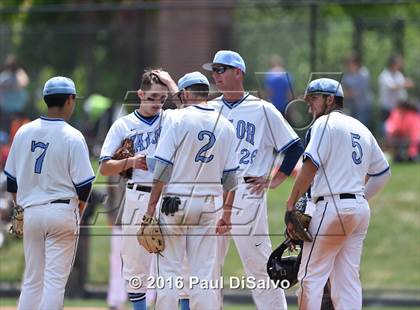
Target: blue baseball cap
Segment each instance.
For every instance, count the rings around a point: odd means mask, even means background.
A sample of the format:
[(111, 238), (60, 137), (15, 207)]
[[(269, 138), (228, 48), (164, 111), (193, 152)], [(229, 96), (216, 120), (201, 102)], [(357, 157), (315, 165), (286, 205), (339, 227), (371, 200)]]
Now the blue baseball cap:
[(343, 97), (344, 99), (344, 95), (343, 90), (341, 84), (337, 81), (333, 79), (327, 78), (322, 78), (311, 81), (306, 89), (305, 94), (305, 98), (307, 95), (314, 94), (319, 94), (332, 95), (338, 97)]
[(208, 86), (210, 85), (208, 79), (201, 73), (197, 71), (189, 73), (186, 74), (178, 80), (178, 85), (179, 91), (183, 91), (184, 90), (188, 87), (197, 84), (204, 84)]
[(43, 91), (43, 96), (57, 94), (72, 94), (76, 95), (76, 90), (74, 82), (69, 78), (60, 76), (58, 76), (50, 79), (45, 83)]
[(245, 74), (246, 70), (246, 66), (244, 61), (240, 54), (236, 52), (228, 50), (219, 50), (215, 55), (212, 63), (207, 63), (202, 66), (205, 70), (212, 71), (212, 67), (217, 64), (226, 65), (241, 69)]

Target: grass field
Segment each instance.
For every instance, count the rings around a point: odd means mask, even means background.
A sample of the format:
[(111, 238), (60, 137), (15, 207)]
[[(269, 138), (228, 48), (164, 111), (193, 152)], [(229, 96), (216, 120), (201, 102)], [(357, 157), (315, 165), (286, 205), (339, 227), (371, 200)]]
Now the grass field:
[[(64, 310), (105, 310), (107, 306), (105, 300), (80, 300), (77, 299), (73, 300), (65, 300), (64, 305)], [(224, 310), (255, 310), (255, 306), (251, 305), (242, 304), (238, 305), (228, 304), (224, 303)], [(4, 298), (0, 300), (0, 309), (5, 310), (13, 309), (16, 305), (16, 300), (9, 298)], [(407, 308), (395, 307), (365, 307), (362, 309), (371, 310), (378, 310), (382, 309), (389, 310), (407, 310)], [(296, 310), (298, 309), (296, 305), (287, 306), (289, 310)], [(128, 303), (125, 309), (131, 309)]]
[[(371, 222), (364, 248), (361, 270), (362, 281), (365, 289), (386, 289), (403, 290), (407, 289), (420, 291), (420, 193), (420, 164), (399, 164), (392, 166), (392, 177), (386, 188), (371, 201)], [(0, 250), (0, 281), (5, 282), (10, 281), (19, 283), (24, 267), (24, 262), (21, 241), (7, 237), (6, 243)], [(280, 235), (284, 232), (283, 215), (285, 202), (292, 185), (293, 180), (289, 180), (279, 188), (269, 192), (269, 219), (272, 236), (273, 247), (277, 246), (284, 238)], [(92, 236), (90, 257), (89, 276), (89, 283), (106, 283), (108, 278), (108, 268), (109, 236)], [(232, 242), (224, 270), (224, 275), (243, 276), (242, 266), (235, 248)], [(105, 216), (99, 216), (98, 225), (105, 225)], [(106, 235), (108, 229), (103, 228), (98, 231)]]

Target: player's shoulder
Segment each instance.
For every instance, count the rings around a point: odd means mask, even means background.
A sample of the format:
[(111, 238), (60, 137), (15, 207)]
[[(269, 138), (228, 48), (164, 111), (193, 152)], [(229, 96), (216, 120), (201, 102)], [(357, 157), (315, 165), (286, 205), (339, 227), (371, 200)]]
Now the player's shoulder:
[(65, 122), (65, 123), (62, 130), (65, 136), (67, 136), (67, 138), (74, 140), (79, 140), (84, 141), (84, 137), (81, 131), (76, 128)]
[(223, 99), (222, 101), (223, 96), (221, 95), (211, 100), (207, 103), (209, 107), (213, 108), (218, 109), (223, 105)]

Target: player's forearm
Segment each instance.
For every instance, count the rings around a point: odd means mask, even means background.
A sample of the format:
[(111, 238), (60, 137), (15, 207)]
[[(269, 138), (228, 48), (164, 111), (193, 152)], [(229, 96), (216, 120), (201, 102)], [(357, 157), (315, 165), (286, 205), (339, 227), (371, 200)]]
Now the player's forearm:
[(270, 183), (270, 188), (275, 188), (279, 186), (279, 185), (289, 176), (282, 172), (283, 171), (278, 170), (276, 174), (274, 176)]
[(235, 191), (230, 191), (228, 192), (224, 192), (223, 197), (223, 213), (222, 218), (228, 217), (230, 218), (235, 195)]
[(151, 216), (153, 216), (155, 212), (156, 206), (158, 202), (162, 192), (165, 183), (158, 180), (154, 180), (149, 200), (147, 211), (146, 213)]
[(317, 171), (317, 167), (313, 164), (311, 160), (306, 160), (303, 165), (302, 168), (297, 177), (290, 195), (287, 202), (287, 210), (291, 210), (298, 200), (308, 189), (315, 176)]
[(100, 164), (100, 171), (101, 175), (106, 176), (114, 176), (119, 174), (119, 173), (132, 167), (131, 157), (127, 159), (117, 160), (108, 160)]
[(387, 172), (379, 176), (370, 177), (367, 182), (365, 187), (364, 194), (366, 199), (369, 200), (378, 192), (382, 189), (391, 176), (391, 172), (388, 170)]

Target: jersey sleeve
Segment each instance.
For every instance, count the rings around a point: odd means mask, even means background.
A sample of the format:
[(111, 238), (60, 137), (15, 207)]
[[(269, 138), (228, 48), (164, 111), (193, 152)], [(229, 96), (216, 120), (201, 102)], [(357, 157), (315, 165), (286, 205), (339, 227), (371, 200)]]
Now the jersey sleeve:
[(271, 104), (263, 105), (265, 117), (267, 122), (266, 127), (268, 138), (273, 147), (276, 152), (280, 153), (284, 151), (293, 144), (299, 140), (299, 138), (296, 133), (291, 127), (278, 110)]
[(234, 129), (233, 125), (229, 122), (227, 128), (229, 134), (226, 142), (227, 144), (228, 155), (225, 163), (223, 172), (225, 173), (228, 172), (235, 171), (239, 169), (239, 162), (238, 153), (236, 150), (236, 145), (235, 141), (236, 141)]
[(384, 154), (380, 148), (376, 140), (372, 135), (371, 137), (371, 142), (372, 148), (369, 166), (368, 167), (368, 172), (367, 172), (369, 176), (377, 176), (381, 175), (386, 172), (390, 169), (389, 165), (386, 159)]
[(120, 147), (124, 137), (117, 120), (113, 125), (112, 125), (107, 134), (101, 150), (99, 161), (101, 162), (104, 161), (111, 159), (114, 154), (119, 147)]
[(83, 137), (79, 137), (79, 138), (72, 141), (70, 150), (71, 154), (70, 159), (70, 175), (74, 184), (76, 188), (81, 187), (91, 182), (95, 179), (95, 175), (92, 168), (90, 161), (89, 155), (89, 151), (85, 141)]
[(318, 169), (322, 163), (325, 162), (330, 152), (331, 144), (331, 132), (324, 116), (323, 118), (316, 121), (311, 129), (311, 137), (309, 142), (304, 152), (303, 156), (304, 160), (309, 158)]
[(158, 142), (154, 157), (159, 160), (165, 163), (173, 165), (174, 160), (177, 148), (178, 136), (177, 137), (178, 122), (164, 122), (162, 128), (161, 135)]

